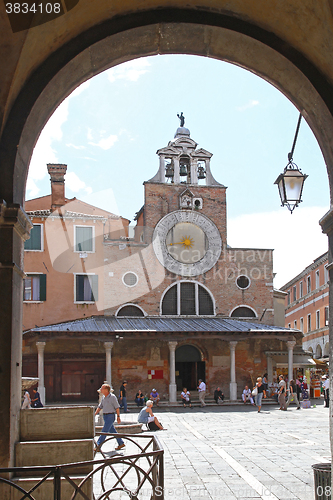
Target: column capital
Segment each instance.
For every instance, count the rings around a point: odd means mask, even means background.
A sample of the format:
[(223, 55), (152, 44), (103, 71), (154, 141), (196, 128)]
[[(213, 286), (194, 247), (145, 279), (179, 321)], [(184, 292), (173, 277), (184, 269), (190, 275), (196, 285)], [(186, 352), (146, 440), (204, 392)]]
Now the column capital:
[(322, 229), (322, 232), (328, 235), (330, 235), (333, 231), (333, 209), (331, 208), (319, 221), (319, 223)]
[(175, 351), (176, 347), (178, 343), (177, 341), (169, 341), (168, 343), (170, 351)]
[(229, 341), (229, 344), (230, 350), (235, 350), (236, 348), (236, 344), (237, 346), (238, 341)]
[(104, 342), (104, 347), (107, 351), (109, 349), (111, 350), (113, 348), (114, 344), (113, 342)]
[(4, 200), (0, 200), (0, 226), (12, 226), (24, 241), (28, 239), (30, 231), (33, 226), (27, 214), (19, 204), (7, 204)]
[(45, 349), (46, 343), (47, 342), (36, 342), (37, 350), (39, 351), (43, 351)]
[(295, 347), (296, 343), (296, 341), (292, 340), (294, 341), (288, 341), (286, 342), (288, 349), (292, 349), (291, 350)]

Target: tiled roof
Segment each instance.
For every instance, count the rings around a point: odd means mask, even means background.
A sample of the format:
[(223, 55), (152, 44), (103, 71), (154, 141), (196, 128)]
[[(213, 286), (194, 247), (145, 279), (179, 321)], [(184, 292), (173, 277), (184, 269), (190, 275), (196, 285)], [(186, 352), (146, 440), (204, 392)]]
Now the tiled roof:
[(253, 322), (226, 318), (212, 317), (169, 317), (165, 316), (157, 317), (128, 317), (98, 316), (85, 319), (46, 326), (33, 328), (27, 332), (35, 333), (50, 332), (89, 332), (93, 333), (128, 332), (190, 332), (245, 333), (252, 333), (256, 332), (261, 333), (275, 334), (279, 333), (288, 334), (300, 333), (296, 330)]

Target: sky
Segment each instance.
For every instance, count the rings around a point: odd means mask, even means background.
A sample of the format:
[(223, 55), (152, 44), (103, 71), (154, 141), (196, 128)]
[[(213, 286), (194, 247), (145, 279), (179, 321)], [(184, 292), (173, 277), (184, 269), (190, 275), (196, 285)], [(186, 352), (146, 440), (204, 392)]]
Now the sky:
[(43, 129), (32, 156), (27, 183), (26, 200), (50, 194), (50, 184), (46, 163), (66, 163), (68, 167), (65, 179), (66, 196), (80, 199), (133, 221), (135, 214), (143, 204), (143, 182), (156, 175), (159, 164), (156, 151), (172, 140), (179, 123), (177, 113), (184, 112), (186, 125), (197, 145), (213, 153), (211, 167), (214, 178), (227, 187), (228, 243), (231, 247), (274, 248), (275, 287), (279, 288), (327, 250), (327, 237), (322, 234), (318, 221), (329, 210), (329, 192), (326, 168), (319, 146), (311, 130), (303, 118), (294, 154), (294, 161), (308, 177), (303, 190), (303, 201), (293, 214), (281, 206), (277, 188), (274, 182), (288, 162), (287, 156), (293, 141), (299, 113), (292, 103), (275, 87), (250, 72), (231, 64), (203, 57), (178, 55), (164, 55), (137, 59), (107, 70), (84, 83), (62, 102)]

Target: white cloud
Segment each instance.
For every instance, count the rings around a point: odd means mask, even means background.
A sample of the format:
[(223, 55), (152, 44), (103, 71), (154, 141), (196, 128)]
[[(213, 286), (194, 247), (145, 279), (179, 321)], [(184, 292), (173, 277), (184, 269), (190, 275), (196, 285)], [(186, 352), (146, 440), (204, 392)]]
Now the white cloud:
[(92, 131), (92, 129), (88, 128), (87, 133), (87, 139), (89, 140), (93, 140)]
[(260, 104), (258, 100), (250, 100), (248, 103), (242, 106), (238, 106), (236, 109), (239, 111), (244, 111), (248, 109), (250, 109)]
[(292, 215), (287, 209), (266, 213), (242, 215), (228, 221), (228, 244), (233, 247), (240, 248), (269, 248), (274, 249), (273, 256), (274, 270), (277, 274), (274, 283), (276, 288), (281, 287), (305, 268), (312, 263), (314, 259), (327, 251), (328, 243), (327, 236), (323, 234), (319, 225), (319, 219), (328, 211), (329, 207), (297, 207)]
[(100, 139), (99, 142), (95, 143), (93, 142), (89, 142), (89, 144), (95, 146), (99, 147), (104, 150), (108, 150), (109, 149), (118, 141), (118, 136), (116, 135), (112, 135), (112, 133), (109, 137)]
[(71, 143), (66, 144), (67, 147), (73, 147), (73, 148), (78, 150), (85, 149), (86, 147), (82, 145), (80, 146), (75, 145)]
[(92, 188), (86, 185), (84, 181), (83, 181), (78, 177), (76, 173), (75, 173), (71, 171), (66, 174), (65, 183), (67, 188), (76, 193), (77, 192), (81, 190), (84, 190), (88, 195), (92, 193)]
[(115, 82), (116, 80), (123, 79), (129, 81), (135, 82), (144, 74), (148, 72), (148, 68), (151, 64), (144, 58), (139, 58), (141, 59), (136, 59), (122, 64), (111, 69), (106, 72), (108, 78), (111, 83)]
[(111, 212), (111, 213), (119, 215), (119, 211), (114, 193), (111, 188), (107, 188), (107, 189), (95, 192), (91, 192), (86, 194), (79, 198), (87, 203), (97, 207), (104, 210)]
[(40, 190), (36, 185), (36, 184), (32, 178), (30, 177), (29, 176), (27, 180), (26, 191), (27, 193), (26, 198), (31, 199), (36, 198)]

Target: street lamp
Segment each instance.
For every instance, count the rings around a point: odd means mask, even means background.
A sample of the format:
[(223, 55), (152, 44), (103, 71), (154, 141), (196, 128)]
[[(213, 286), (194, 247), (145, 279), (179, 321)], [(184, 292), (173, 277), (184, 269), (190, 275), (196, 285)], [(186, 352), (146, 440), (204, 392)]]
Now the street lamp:
[(275, 182), (278, 186), (282, 206), (287, 206), (291, 213), (298, 205), (302, 200), (301, 199), (304, 182), (308, 175), (302, 173), (300, 168), (293, 162), (293, 156), (301, 121), (302, 116), (300, 113), (293, 144), (291, 151), (288, 155), (288, 163), (284, 170), (284, 172), (279, 175)]

